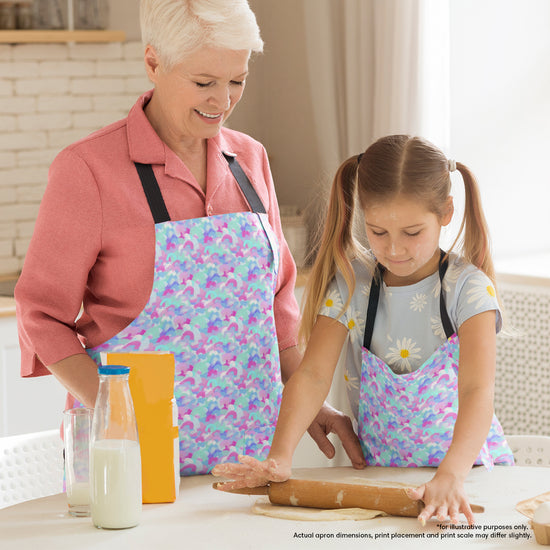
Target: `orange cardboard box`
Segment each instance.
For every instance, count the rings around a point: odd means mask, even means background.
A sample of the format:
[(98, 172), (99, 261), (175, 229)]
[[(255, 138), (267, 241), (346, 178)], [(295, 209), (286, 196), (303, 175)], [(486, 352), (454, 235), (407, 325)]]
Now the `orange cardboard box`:
[(142, 477), (142, 493), (143, 503), (151, 503), (174, 502), (179, 491), (179, 439), (177, 419), (177, 409), (174, 398), (175, 361), (173, 355), (168, 353), (126, 353), (108, 352), (102, 355), (103, 364), (116, 364), (130, 367), (129, 384), (135, 410), (141, 453)]

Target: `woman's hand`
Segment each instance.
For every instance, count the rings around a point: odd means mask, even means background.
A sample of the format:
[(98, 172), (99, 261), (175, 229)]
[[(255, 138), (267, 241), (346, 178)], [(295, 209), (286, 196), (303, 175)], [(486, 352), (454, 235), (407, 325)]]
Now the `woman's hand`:
[(291, 464), (284, 461), (270, 458), (264, 461), (260, 461), (250, 456), (241, 455), (239, 458), (239, 463), (224, 463), (216, 465), (211, 472), (215, 476), (230, 478), (234, 480), (217, 485), (217, 489), (229, 491), (236, 489), (258, 487), (266, 485), (271, 481), (276, 482), (286, 481), (291, 476)]
[(475, 521), (469, 502), (464, 490), (463, 480), (451, 473), (438, 471), (432, 480), (425, 484), (414, 489), (408, 489), (407, 493), (410, 498), (416, 500), (422, 500), (426, 505), (418, 517), (423, 526), (432, 516), (440, 521), (444, 521), (449, 517), (452, 524), (459, 524), (459, 514), (464, 513), (469, 525), (473, 525)]
[(335, 454), (335, 448), (327, 436), (330, 433), (335, 433), (341, 441), (342, 445), (352, 464), (355, 469), (363, 469), (366, 465), (364, 457), (357, 434), (354, 432), (351, 419), (341, 412), (335, 409), (325, 402), (320, 411), (308, 429), (308, 433), (318, 446), (321, 451), (331, 460)]

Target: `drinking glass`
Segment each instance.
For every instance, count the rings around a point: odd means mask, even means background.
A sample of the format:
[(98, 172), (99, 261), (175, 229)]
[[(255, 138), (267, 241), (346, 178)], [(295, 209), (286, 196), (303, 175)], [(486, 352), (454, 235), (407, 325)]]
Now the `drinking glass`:
[(75, 408), (64, 411), (64, 443), (66, 490), (69, 512), (73, 516), (79, 517), (90, 516), (89, 460), (90, 440), (93, 413), (93, 409), (85, 408)]

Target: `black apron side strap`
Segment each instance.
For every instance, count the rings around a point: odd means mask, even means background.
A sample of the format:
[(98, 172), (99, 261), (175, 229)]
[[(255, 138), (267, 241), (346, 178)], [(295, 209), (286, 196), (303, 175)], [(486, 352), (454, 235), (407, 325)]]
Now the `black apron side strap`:
[(443, 294), (443, 279), (447, 270), (448, 266), (448, 258), (445, 258), (446, 253), (441, 249), (440, 256), (439, 270), (440, 284), (440, 315), (442, 323), (447, 339), (451, 337), (455, 332), (449, 317), (446, 306)]
[(379, 264), (377, 264), (375, 272), (372, 278), (371, 286), (369, 295), (369, 299), (366, 318), (363, 345), (365, 349), (370, 350), (370, 347), (374, 329), (374, 325), (379, 299), (380, 291), (380, 287), (382, 280), (383, 272)]
[(223, 153), (231, 171), (243, 193), (251, 208), (253, 213), (266, 213), (264, 206), (252, 185), (249, 179), (244, 172), (234, 156)]
[(170, 218), (157, 181), (152, 168), (151, 164), (143, 164), (134, 162), (153, 217), (155, 224), (170, 221)]

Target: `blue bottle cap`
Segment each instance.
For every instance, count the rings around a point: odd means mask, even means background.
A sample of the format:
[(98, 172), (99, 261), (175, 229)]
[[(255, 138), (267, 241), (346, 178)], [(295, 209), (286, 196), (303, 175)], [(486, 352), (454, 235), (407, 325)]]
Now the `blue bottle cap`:
[(101, 375), (120, 375), (129, 374), (131, 368), (126, 366), (120, 365), (105, 365), (98, 368), (98, 373)]

